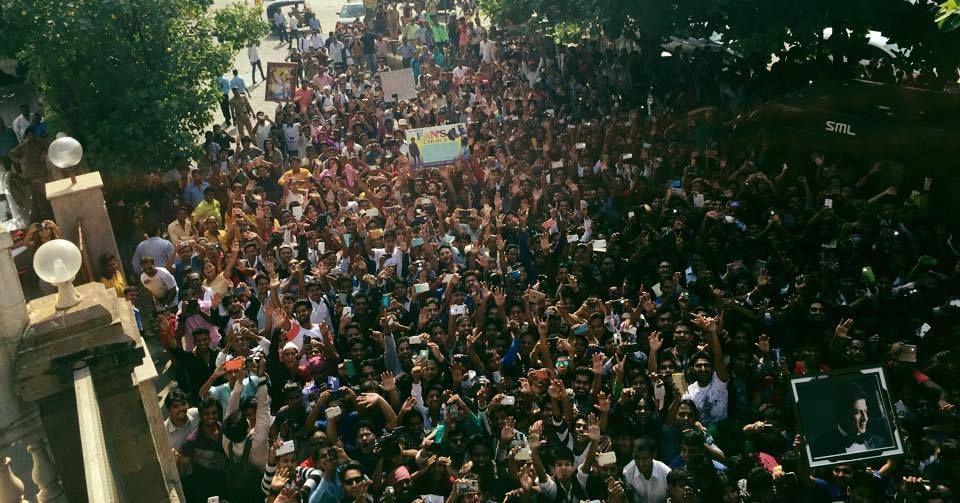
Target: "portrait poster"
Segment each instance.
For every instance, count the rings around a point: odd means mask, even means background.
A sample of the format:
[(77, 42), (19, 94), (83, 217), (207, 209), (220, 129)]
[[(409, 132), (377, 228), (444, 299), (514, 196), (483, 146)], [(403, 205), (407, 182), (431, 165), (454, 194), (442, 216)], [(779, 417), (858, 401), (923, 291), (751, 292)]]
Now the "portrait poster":
[(418, 94), (415, 83), (412, 68), (405, 68), (392, 71), (379, 73), (384, 102), (390, 103), (399, 100), (407, 101), (416, 98)]
[(411, 165), (416, 168), (437, 166), (451, 162), (457, 159), (466, 157), (468, 151), (466, 124), (462, 123), (406, 130), (405, 135), (408, 143)]
[(297, 87), (296, 63), (268, 62), (267, 74), (265, 90), (265, 101), (288, 102), (293, 100), (294, 93)]
[(886, 381), (882, 367), (867, 368), (847, 369), (810, 376), (800, 376), (791, 379), (791, 387), (801, 432), (806, 440), (806, 457), (811, 468), (892, 456), (904, 453), (902, 440), (898, 431)]

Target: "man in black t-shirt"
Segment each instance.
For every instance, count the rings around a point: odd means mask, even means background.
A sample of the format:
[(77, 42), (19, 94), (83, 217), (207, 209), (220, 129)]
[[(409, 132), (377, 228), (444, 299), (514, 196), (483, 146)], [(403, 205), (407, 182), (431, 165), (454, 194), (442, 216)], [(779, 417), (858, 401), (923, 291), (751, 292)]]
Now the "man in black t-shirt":
[(376, 75), (377, 66), (375, 45), (378, 38), (378, 36), (368, 29), (362, 36), (361, 40), (363, 47), (363, 51), (364, 57), (368, 64), (371, 76)]

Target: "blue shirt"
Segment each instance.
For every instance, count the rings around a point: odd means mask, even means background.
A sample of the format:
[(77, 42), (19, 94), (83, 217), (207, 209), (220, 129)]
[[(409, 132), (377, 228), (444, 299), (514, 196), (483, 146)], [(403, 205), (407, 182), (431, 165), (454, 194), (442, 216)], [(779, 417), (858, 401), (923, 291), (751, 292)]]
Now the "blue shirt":
[(230, 87), (237, 89), (244, 93), (247, 93), (247, 89), (245, 83), (241, 77), (237, 75), (230, 80)]
[[(224, 383), (220, 385), (211, 387), (209, 391), (209, 396), (217, 399), (221, 404), (224, 411), (228, 408), (231, 392), (230, 383)], [(244, 397), (256, 397), (257, 385), (259, 382), (259, 376), (248, 376), (243, 379), (243, 388), (241, 392), (241, 399)]]
[(153, 236), (139, 243), (137, 247), (131, 264), (137, 277), (139, 277), (142, 272), (140, 261), (142, 257), (153, 257), (157, 267), (164, 267), (167, 262), (175, 252), (175, 248), (171, 242), (158, 236)]
[(309, 503), (340, 503), (344, 496), (343, 486), (340, 481), (342, 466), (337, 468), (336, 474), (331, 480), (327, 480), (326, 477), (322, 478), (315, 490), (310, 494)]
[(202, 182), (199, 186), (191, 181), (183, 190), (182, 197), (184, 201), (188, 204), (190, 208), (195, 208), (203, 199), (203, 193), (206, 188), (210, 186), (208, 182)]
[(231, 88), (230, 80), (225, 77), (221, 77), (218, 81), (218, 85), (223, 95), (224, 94), (230, 94)]

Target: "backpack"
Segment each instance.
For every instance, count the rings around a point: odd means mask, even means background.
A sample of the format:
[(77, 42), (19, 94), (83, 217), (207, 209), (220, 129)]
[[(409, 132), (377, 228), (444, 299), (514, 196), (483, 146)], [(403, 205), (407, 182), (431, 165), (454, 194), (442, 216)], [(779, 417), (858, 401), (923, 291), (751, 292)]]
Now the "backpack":
[(235, 454), (233, 449), (234, 443), (230, 441), (227, 451), (226, 479), (225, 490), (230, 502), (235, 503), (262, 501), (263, 496), (260, 484), (263, 474), (249, 462), (249, 458), (253, 440), (252, 436), (248, 436), (244, 443), (243, 451), (238, 460), (234, 458)]

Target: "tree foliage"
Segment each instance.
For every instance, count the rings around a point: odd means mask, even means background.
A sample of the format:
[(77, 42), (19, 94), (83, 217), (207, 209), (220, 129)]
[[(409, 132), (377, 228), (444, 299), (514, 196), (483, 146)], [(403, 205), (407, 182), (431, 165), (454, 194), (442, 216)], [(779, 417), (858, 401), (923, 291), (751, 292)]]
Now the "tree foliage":
[(109, 173), (127, 169), (139, 170), (165, 168), (175, 155), (192, 150), (199, 133), (211, 123), (219, 94), (214, 81), (230, 68), (236, 50), (262, 37), (269, 28), (260, 18), (260, 11), (237, 5), (211, 14), (209, 0), (65, 0), (5, 0), (0, 29), (5, 35), (0, 51), (15, 53), (29, 67), (29, 79), (39, 87), (50, 122), (82, 141), (91, 166)]
[[(857, 66), (861, 59), (876, 58), (878, 49), (868, 43), (870, 30), (881, 32), (906, 53), (898, 56), (898, 65), (905, 70), (937, 71), (939, 75), (953, 76), (960, 53), (952, 49), (960, 39), (960, 30), (951, 34), (938, 29), (935, 20), (938, 6), (926, 0), (911, 2), (904, 0), (791, 0), (480, 0), (481, 6), (498, 25), (529, 25), (532, 19), (548, 35), (558, 26), (569, 32), (569, 26), (576, 26), (584, 33), (597, 34), (601, 32), (614, 39), (623, 36), (636, 42), (645, 56), (651, 60), (660, 56), (661, 45), (671, 37), (706, 38), (719, 35), (726, 50), (721, 53), (731, 66), (748, 67), (755, 72), (764, 72), (773, 55), (794, 64), (834, 68), (840, 76)], [(832, 28), (833, 35), (827, 41), (823, 35), (825, 28)], [(946, 0), (955, 7), (958, 0)]]
[(946, 0), (940, 4), (936, 20), (939, 27), (945, 31), (957, 30), (960, 26), (960, 3), (956, 0)]

